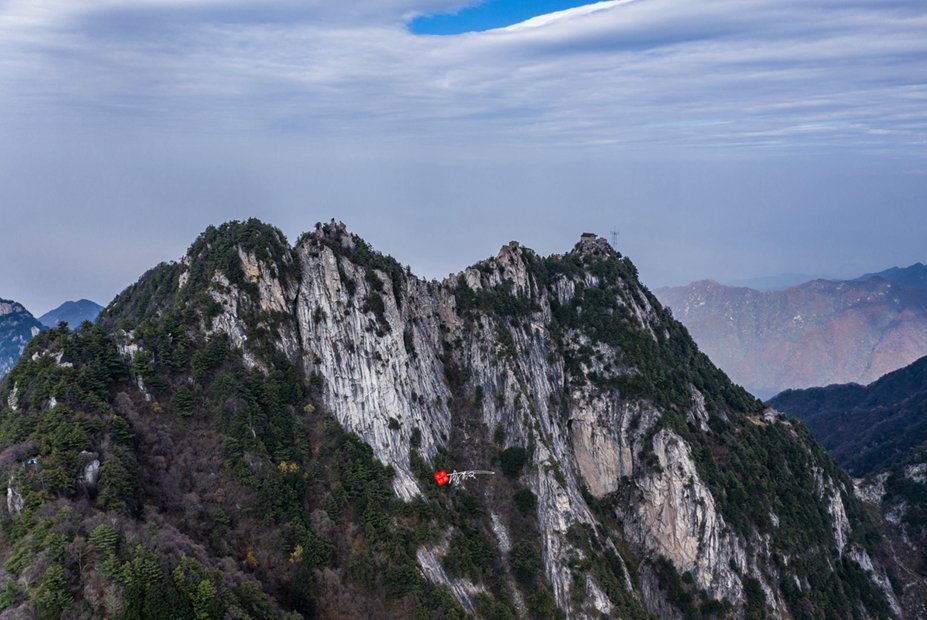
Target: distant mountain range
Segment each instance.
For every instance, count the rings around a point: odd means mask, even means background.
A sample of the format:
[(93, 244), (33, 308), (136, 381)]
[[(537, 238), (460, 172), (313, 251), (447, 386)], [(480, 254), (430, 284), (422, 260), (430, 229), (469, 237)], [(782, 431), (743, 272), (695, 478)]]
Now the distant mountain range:
[(724, 282), (725, 285), (737, 287), (745, 287), (761, 291), (774, 291), (781, 290), (807, 282), (814, 280), (823, 279), (827, 280), (836, 279), (827, 276), (790, 273), (735, 280)]
[(103, 307), (92, 301), (86, 299), (82, 299), (77, 301), (67, 301), (56, 308), (40, 316), (38, 320), (44, 325), (48, 327), (57, 327), (60, 322), (67, 322), (72, 329), (77, 328), (84, 320), (94, 321), (102, 310)]
[(862, 275), (858, 280), (870, 280), (876, 278), (881, 278), (908, 288), (927, 289), (927, 266), (919, 262), (906, 268), (893, 267), (881, 272)]
[(47, 327), (57, 327), (61, 321), (67, 322), (72, 329), (76, 329), (85, 320), (94, 321), (103, 307), (94, 302), (84, 299), (77, 301), (68, 301), (36, 319), (23, 305), (14, 301), (0, 299), (0, 380), (7, 374), (19, 358), (28, 342), (41, 330)]
[(27, 344), (44, 326), (27, 310), (20, 304), (14, 301), (0, 299), (0, 379), (14, 366)]
[(814, 435), (831, 453), (839, 464), (858, 477), (884, 470), (904, 460), (916, 449), (927, 443), (927, 357), (922, 357), (910, 365), (890, 373), (869, 385), (847, 384), (799, 390), (787, 390), (769, 400), (768, 404), (776, 409), (804, 420)]
[(816, 280), (779, 291), (758, 291), (750, 288), (726, 286), (710, 280), (695, 282), (686, 286), (656, 289), (655, 294), (688, 329), (702, 350), (737, 382), (762, 398), (767, 398), (783, 390), (841, 383), (868, 383), (927, 354), (927, 268), (918, 264), (904, 269), (896, 268), (846, 281)]

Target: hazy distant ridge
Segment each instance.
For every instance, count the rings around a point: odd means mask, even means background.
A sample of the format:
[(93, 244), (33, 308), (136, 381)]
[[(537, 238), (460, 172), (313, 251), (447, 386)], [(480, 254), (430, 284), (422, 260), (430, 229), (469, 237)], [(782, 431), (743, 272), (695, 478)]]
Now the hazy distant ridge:
[(919, 262), (905, 268), (893, 267), (883, 271), (875, 273), (866, 274), (857, 279), (859, 281), (870, 280), (876, 278), (881, 278), (908, 288), (927, 289), (927, 266)]
[(50, 327), (56, 327), (62, 321), (67, 322), (72, 329), (78, 327), (84, 320), (94, 321), (103, 308), (98, 304), (85, 298), (77, 301), (67, 301), (56, 308), (40, 316), (38, 320), (44, 325)]
[[(769, 397), (783, 390), (841, 383), (868, 383), (927, 354), (927, 268), (919, 264), (903, 269), (897, 268), (847, 281), (815, 280), (783, 290), (763, 292), (748, 288), (727, 286), (710, 280), (695, 282), (686, 286), (661, 288), (654, 291), (662, 303), (671, 307), (677, 319), (684, 323), (701, 348), (736, 381), (761, 397)], [(896, 282), (922, 282), (925, 286), (902, 286)]]

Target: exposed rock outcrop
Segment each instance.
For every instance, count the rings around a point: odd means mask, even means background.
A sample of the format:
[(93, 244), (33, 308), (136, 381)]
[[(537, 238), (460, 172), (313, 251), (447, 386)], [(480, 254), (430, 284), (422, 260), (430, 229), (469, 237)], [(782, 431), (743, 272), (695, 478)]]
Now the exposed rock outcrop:
[[(70, 459), (43, 461), (65, 490), (89, 503), (173, 524), (203, 541), (208, 520), (236, 532), (240, 549), (228, 550), (220, 535), (207, 534), (215, 561), (198, 551), (203, 564), (235, 568), (237, 561), (277, 586), (283, 608), (320, 595), (319, 610), (380, 610), (382, 617), (406, 617), (422, 603), (484, 615), (575, 618), (738, 617), (750, 614), (789, 618), (797, 613), (898, 614), (881, 553), (861, 532), (868, 523), (848, 480), (800, 425), (763, 406), (710, 363), (683, 329), (639, 281), (634, 265), (601, 238), (585, 234), (571, 252), (544, 258), (513, 241), (492, 257), (440, 282), (420, 279), (334, 222), (316, 227), (291, 247), (280, 232), (255, 221), (208, 229), (179, 264), (164, 265), (127, 290), (86, 333), (43, 339), (68, 345), (37, 350), (29, 370), (13, 370), (17, 382), (53, 369), (57, 377), (84, 378), (88, 391), (77, 412), (89, 435), (41, 434), (39, 446), (60, 435)], [(276, 548), (242, 540), (243, 522), (260, 513), (280, 538)], [(431, 472), (488, 468), (496, 472), (456, 487), (435, 488)], [(50, 393), (30, 388), (26, 408), (40, 416), (67, 415), (69, 400), (49, 410)], [(293, 580), (282, 586), (273, 579), (280, 551)], [(174, 485), (172, 474), (185, 478), (162, 505), (150, 493)], [(9, 484), (8, 511), (22, 509), (19, 487)], [(133, 505), (136, 482), (147, 488), (149, 506)], [(253, 513), (241, 512), (225, 491), (233, 488)], [(395, 527), (396, 539), (376, 540)], [(371, 592), (351, 600), (365, 583)], [(15, 388), (4, 394), (11, 410)]]
[[(665, 558), (709, 597), (736, 607), (746, 604), (743, 578), (749, 576), (760, 584), (770, 611), (779, 615), (786, 606), (769, 559), (769, 538), (744, 539), (727, 524), (692, 454), (693, 447), (667, 424), (667, 408), (646, 395), (626, 397), (623, 390), (602, 388), (639, 380), (645, 370), (621, 348), (603, 341), (595, 330), (564, 326), (557, 316), (568, 305), (581, 316), (590, 302), (585, 291), (610, 291), (605, 311), (631, 330), (658, 347), (679, 337), (637, 279), (596, 268), (625, 269), (629, 266), (602, 238), (584, 238), (566, 259), (580, 271), (538, 269), (540, 257), (515, 243), (504, 246), (497, 256), (438, 284), (414, 278), (396, 265), (369, 260), (369, 250), (336, 222), (303, 237), (291, 253), (299, 281), (276, 278), (271, 266), (239, 248), (244, 276), (258, 288), (257, 304), (264, 315), (291, 313), (296, 325), (280, 329), (275, 345), (290, 358), (299, 357), (308, 372), (321, 376), (325, 404), (341, 424), (368, 442), (379, 459), (395, 468), (394, 490), (406, 501), (423, 492), (411, 464), (413, 433), (421, 456), (430, 462), (464, 424), (454, 398), (476, 394), (473, 412), (486, 437), (496, 429), (508, 446), (531, 446), (530, 465), (523, 478), (536, 498), (544, 571), (558, 605), (578, 617), (612, 613), (613, 605), (594, 575), (587, 575), (580, 590), (565, 567), (584, 552), (567, 535), (577, 526), (602, 527), (587, 498), (622, 497), (610, 514), (622, 525), (616, 535), (644, 558)], [(216, 272), (211, 293), (223, 307), (209, 329), (228, 333), (234, 345), (249, 348), (240, 308), (248, 296)], [(728, 423), (736, 412), (688, 382), (685, 421), (691, 427), (709, 436), (712, 415)], [(479, 586), (448, 577), (439, 564), (442, 547), (421, 548), (418, 556), (427, 577), (447, 584), (468, 610)], [(832, 516), (837, 554), (845, 548), (850, 528), (835, 481), (819, 473), (818, 483), (831, 491), (820, 496)], [(655, 613), (672, 607), (660, 589), (645, 577), (634, 593)], [(791, 427), (782, 416), (774, 412), (745, 423)], [(504, 524), (494, 515), (493, 530), (504, 533)], [(780, 517), (769, 509), (769, 519), (777, 528)], [(504, 553), (508, 544), (500, 534), (498, 542)], [(457, 372), (459, 386), (447, 378)]]
[(25, 308), (17, 302), (0, 299), (0, 379), (10, 371), (31, 339), (43, 328), (42, 324)]

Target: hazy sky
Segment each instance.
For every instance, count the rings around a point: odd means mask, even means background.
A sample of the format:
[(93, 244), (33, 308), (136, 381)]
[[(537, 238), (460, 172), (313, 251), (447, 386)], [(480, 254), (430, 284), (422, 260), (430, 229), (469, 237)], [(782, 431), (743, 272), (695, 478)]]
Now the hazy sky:
[(85, 297), (104, 303), (158, 261), (178, 258), (206, 225), (255, 216), (281, 227), (291, 240), (318, 221), (336, 218), (422, 275), (440, 277), (493, 253), (514, 238), (544, 253), (567, 251), (583, 231), (620, 230), (619, 248), (633, 259), (651, 287), (709, 277), (722, 280), (789, 272), (846, 276), (927, 260), (927, 2), (883, 0), (620, 0), (570, 10), (496, 30), (451, 36), (413, 35), (408, 26), (418, 15), (464, 8), (462, 0), (0, 0), (0, 297), (17, 299), (38, 314), (66, 299)]

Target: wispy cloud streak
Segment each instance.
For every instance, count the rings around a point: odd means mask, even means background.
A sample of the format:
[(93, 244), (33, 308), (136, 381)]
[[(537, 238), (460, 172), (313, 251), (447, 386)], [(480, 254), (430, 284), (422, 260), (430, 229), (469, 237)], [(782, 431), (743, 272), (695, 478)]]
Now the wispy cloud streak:
[(146, 0), (142, 2), (59, 0), (12, 0), (0, 5), (0, 122), (110, 122), (125, 116), (155, 126), (213, 126), (220, 131), (283, 131), (330, 138), (368, 136), (390, 139), (563, 145), (616, 144), (659, 147), (732, 145), (765, 148), (774, 145), (860, 148), (873, 144), (912, 147), (924, 144), (927, 115), (927, 8), (923, 3), (743, 0), (644, 0), (612, 2), (570, 10), (500, 30), (449, 37), (414, 36), (405, 29), (412, 15), (460, 6), (463, 2), (399, 0), (355, 3)]

